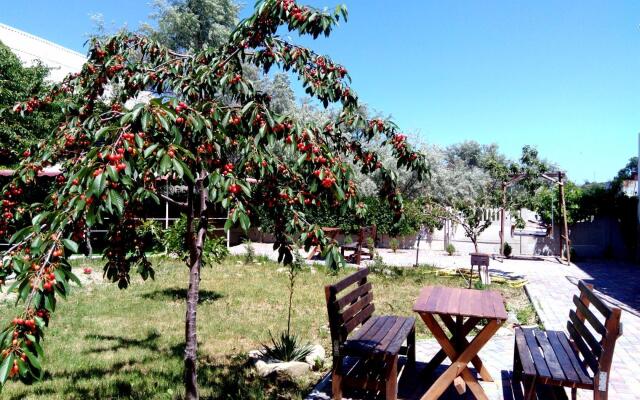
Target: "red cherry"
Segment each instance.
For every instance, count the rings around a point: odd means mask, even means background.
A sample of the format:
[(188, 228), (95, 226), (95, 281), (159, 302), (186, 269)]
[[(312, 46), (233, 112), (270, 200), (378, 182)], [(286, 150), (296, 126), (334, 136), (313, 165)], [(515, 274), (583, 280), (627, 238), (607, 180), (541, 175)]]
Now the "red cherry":
[(175, 124), (183, 124), (185, 120), (183, 117), (178, 117), (175, 122), (177, 123)]
[(241, 190), (240, 186), (236, 184), (233, 184), (229, 186), (229, 190), (232, 194), (236, 194), (237, 193)]
[(175, 151), (171, 149), (167, 151), (167, 154), (170, 158), (174, 158), (175, 156)]

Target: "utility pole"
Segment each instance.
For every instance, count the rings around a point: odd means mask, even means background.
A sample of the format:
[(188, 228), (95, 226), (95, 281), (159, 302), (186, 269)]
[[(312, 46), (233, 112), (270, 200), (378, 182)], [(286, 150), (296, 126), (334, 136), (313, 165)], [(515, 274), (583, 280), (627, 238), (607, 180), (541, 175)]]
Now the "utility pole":
[(500, 248), (499, 252), (501, 256), (504, 256), (504, 237), (505, 221), (506, 199), (506, 182), (502, 182), (502, 205), (500, 219), (501, 228), (500, 233)]
[[(570, 250), (570, 243), (568, 227), (567, 220), (567, 216), (565, 198), (563, 177), (563, 173), (558, 171), (558, 178), (560, 194), (561, 206), (563, 217), (563, 236), (565, 249), (566, 253), (567, 265), (570, 265), (571, 261)], [(561, 257), (562, 255), (562, 245), (561, 247)]]

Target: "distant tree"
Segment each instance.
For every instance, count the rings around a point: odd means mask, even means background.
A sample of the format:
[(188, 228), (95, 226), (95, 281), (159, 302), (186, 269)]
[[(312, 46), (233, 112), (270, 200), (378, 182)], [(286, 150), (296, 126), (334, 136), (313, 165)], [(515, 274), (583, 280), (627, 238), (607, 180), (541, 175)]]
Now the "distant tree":
[(638, 162), (638, 157), (632, 157), (622, 169), (621, 168), (611, 182), (611, 189), (616, 193), (622, 190), (622, 185), (625, 180), (630, 180), (639, 173), (637, 168)]
[[(25, 151), (36, 144), (38, 140), (50, 135), (62, 118), (59, 108), (52, 104), (51, 98), (45, 95), (51, 85), (46, 80), (48, 69), (40, 63), (30, 67), (25, 67), (14, 53), (5, 45), (0, 42), (0, 166), (11, 166), (19, 161)], [(18, 113), (10, 112), (18, 102), (26, 98), (31, 98), (31, 105), (27, 105), (21, 112), (26, 118), (22, 118)], [(30, 113), (37, 107), (44, 112)]]
[(216, 48), (225, 44), (232, 30), (236, 25), (238, 17), (239, 6), (232, 0), (155, 0), (153, 4), (155, 11), (150, 17), (157, 23), (157, 28), (145, 23), (141, 28), (143, 32), (169, 48), (177, 51), (194, 52), (206, 48)]

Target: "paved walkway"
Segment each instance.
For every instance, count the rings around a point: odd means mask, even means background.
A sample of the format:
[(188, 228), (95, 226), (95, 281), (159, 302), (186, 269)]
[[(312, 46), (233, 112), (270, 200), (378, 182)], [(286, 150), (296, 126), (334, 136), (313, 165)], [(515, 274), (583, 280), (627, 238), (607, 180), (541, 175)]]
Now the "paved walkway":
[[(523, 278), (529, 280), (525, 288), (546, 329), (565, 330), (569, 311), (573, 308), (572, 297), (578, 293), (577, 283), (580, 279), (593, 284), (600, 295), (611, 304), (622, 308), (623, 336), (618, 340), (614, 355), (610, 384), (610, 399), (621, 400), (640, 399), (640, 266), (613, 261), (581, 262), (567, 266), (559, 263), (554, 259), (540, 260), (492, 260), (490, 269), (492, 273), (516, 278)], [(508, 336), (491, 341), (483, 351), (487, 364), (491, 366), (490, 371), (501, 371), (493, 373), (497, 383), (485, 386), (491, 399), (504, 399), (519, 398), (501, 388), (507, 387), (512, 366), (513, 336)], [(462, 255), (450, 257), (440, 252), (424, 250), (419, 253), (419, 264), (430, 264), (440, 268), (468, 267), (468, 256)], [(379, 252), (386, 264), (401, 266), (410, 266), (415, 264), (416, 250), (399, 250), (396, 254), (384, 249)], [(418, 360), (426, 363), (437, 348), (435, 341), (420, 341), (419, 346)], [(265, 255), (271, 258), (276, 257), (270, 244), (253, 244), (257, 254)], [(310, 399), (317, 399), (327, 393), (322, 381)], [(593, 399), (591, 392), (579, 390), (578, 399)], [(241, 245), (232, 249), (233, 253), (240, 254), (245, 251)], [(415, 398), (410, 395), (406, 399)]]

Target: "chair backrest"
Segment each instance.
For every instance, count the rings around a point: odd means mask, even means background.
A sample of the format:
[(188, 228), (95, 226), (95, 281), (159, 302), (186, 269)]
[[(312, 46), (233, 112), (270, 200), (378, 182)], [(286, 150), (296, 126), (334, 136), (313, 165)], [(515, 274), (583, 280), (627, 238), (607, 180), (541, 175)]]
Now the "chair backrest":
[[(611, 307), (602, 301), (593, 291), (593, 286), (580, 281), (578, 285), (580, 292), (580, 297), (574, 295), (573, 301), (576, 307), (575, 311), (571, 309), (567, 325), (567, 329), (574, 344), (595, 376), (601, 373), (609, 373), (616, 341), (622, 334), (622, 325), (620, 321), (621, 312), (619, 308)], [(604, 374), (604, 382), (606, 383), (608, 377)], [(595, 378), (602, 383), (602, 378)]]
[(369, 268), (364, 268), (334, 284), (325, 286), (325, 292), (332, 343), (333, 355), (339, 355), (340, 347), (347, 337), (353, 330), (367, 321), (372, 315), (375, 309), (373, 302), (372, 284), (367, 279), (369, 272)]

